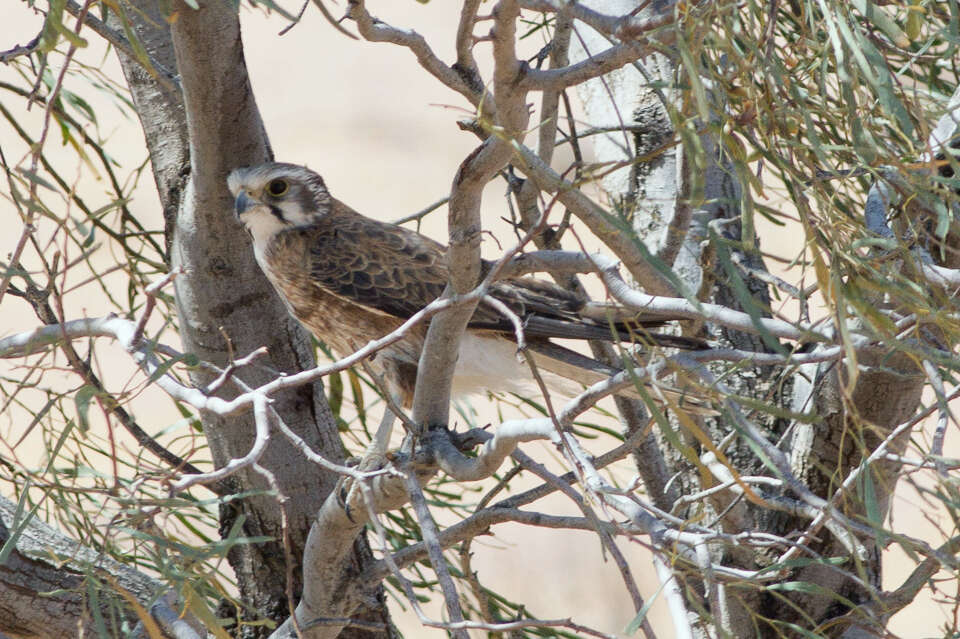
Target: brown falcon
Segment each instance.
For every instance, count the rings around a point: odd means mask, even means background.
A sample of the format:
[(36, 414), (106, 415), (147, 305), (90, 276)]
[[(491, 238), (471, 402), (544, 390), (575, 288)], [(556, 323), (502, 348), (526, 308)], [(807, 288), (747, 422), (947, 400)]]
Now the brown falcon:
[[(341, 357), (388, 333), (442, 294), (449, 279), (444, 246), (412, 230), (366, 217), (330, 196), (320, 175), (302, 166), (280, 163), (269, 163), (254, 167), (235, 169), (227, 181), (235, 200), (236, 214), (252, 236), (256, 259), (294, 317)], [(584, 304), (579, 298), (552, 283), (527, 277), (497, 281), (488, 292), (522, 318), (526, 341), (537, 365), (551, 375), (589, 385), (617, 371), (549, 340), (553, 338), (636, 340), (693, 349), (701, 343), (695, 339), (652, 334), (647, 329), (663, 322), (634, 320), (612, 324), (603, 317), (583, 317)], [(512, 323), (490, 306), (480, 303), (461, 342), (453, 384), (454, 395), (491, 390), (528, 391), (532, 380), (529, 367), (517, 358)], [(379, 351), (371, 363), (406, 407), (412, 402), (418, 362), (427, 328), (421, 324), (405, 338)], [(567, 382), (566, 395), (577, 388)], [(686, 406), (699, 413), (696, 401)]]

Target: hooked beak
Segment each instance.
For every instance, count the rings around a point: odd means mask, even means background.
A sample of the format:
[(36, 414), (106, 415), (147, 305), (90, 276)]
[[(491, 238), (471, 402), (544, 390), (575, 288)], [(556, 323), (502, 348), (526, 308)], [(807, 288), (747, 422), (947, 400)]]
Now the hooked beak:
[(241, 191), (235, 201), (235, 213), (238, 219), (249, 209), (257, 205), (257, 201), (247, 195), (245, 191)]

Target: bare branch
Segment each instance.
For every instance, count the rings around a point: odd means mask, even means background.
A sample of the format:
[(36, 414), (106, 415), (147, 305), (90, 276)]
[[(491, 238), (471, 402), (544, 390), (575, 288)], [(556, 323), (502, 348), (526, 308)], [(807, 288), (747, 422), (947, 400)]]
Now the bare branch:
[[(541, 98), (540, 119), (538, 134), (537, 154), (547, 166), (551, 164), (556, 144), (556, 135), (558, 123), (560, 90), (545, 89)], [(569, 46), (572, 27), (572, 20), (564, 14), (557, 14), (553, 37), (549, 43), (550, 51), (550, 68), (554, 69), (566, 67), (569, 62)]]
[(439, 530), (430, 512), (418, 481), (412, 473), (408, 473), (406, 484), (411, 503), (415, 511), (422, 535), (428, 550), (428, 555), (442, 590), (447, 613), (452, 624), (453, 634), (457, 639), (468, 639), (469, 636), (465, 629), (455, 627), (464, 621), (463, 612), (460, 605), (459, 596), (451, 578), (443, 553), (438, 541)]
[(194, 619), (186, 618), (176, 608), (176, 594), (169, 590), (165, 595), (158, 600), (150, 609), (150, 614), (157, 622), (161, 629), (173, 639), (202, 639), (206, 634), (206, 630)]
[(18, 44), (8, 49), (0, 52), (0, 63), (6, 64), (18, 57), (29, 55), (35, 52), (40, 42), (42, 31), (23, 46)]
[(255, 440), (250, 450), (245, 456), (231, 459), (228, 463), (217, 469), (208, 473), (187, 475), (172, 484), (171, 489), (172, 494), (186, 490), (195, 485), (213, 483), (218, 482), (242, 469), (254, 466), (261, 458), (269, 442), (270, 432), (269, 418), (267, 408), (267, 398), (261, 394), (255, 394), (253, 402), (253, 410), (256, 429), (256, 435)]
[(397, 225), (405, 224), (409, 222), (416, 221), (419, 223), (426, 215), (438, 209), (449, 201), (449, 197), (444, 197), (416, 212), (394, 220), (390, 223)]
[(475, 91), (482, 91), (482, 82), (477, 64), (473, 54), (474, 38), (474, 30), (477, 19), (477, 12), (482, 0), (464, 0), (456, 35), (457, 61), (453, 68), (472, 85)]
[(519, 443), (538, 440), (554, 440), (556, 435), (552, 422), (548, 418), (505, 421), (497, 427), (495, 435), (484, 434), (489, 438), (475, 457), (468, 457), (460, 453), (452, 443), (446, 432), (438, 429), (425, 435), (423, 443), (434, 451), (439, 467), (451, 477), (459, 481), (475, 481), (489, 477), (496, 473), (505, 459), (513, 453)]
[[(447, 254), (450, 282), (447, 294), (465, 295), (481, 279), (480, 246), (481, 228), (480, 206), (484, 187), (506, 164), (512, 154), (511, 141), (521, 137), (529, 119), (524, 92), (517, 89), (516, 82), (522, 67), (516, 58), (515, 23), (520, 13), (514, 0), (502, 0), (495, 7), (495, 26), (493, 31), (495, 112), (492, 116), (501, 136), (492, 135), (461, 163), (453, 182), (449, 207), (449, 239)], [(476, 305), (472, 302), (441, 316), (431, 322), (418, 365), (416, 387), (413, 403), (413, 419), (421, 428), (444, 425), (448, 422), (451, 380), (458, 354), (459, 341)]]
[(521, 8), (542, 12), (554, 12), (566, 15), (585, 23), (598, 31), (622, 41), (644, 36), (652, 30), (672, 21), (674, 2), (656, 3), (661, 12), (653, 16), (637, 16), (630, 14), (617, 16), (601, 13), (578, 2), (567, 2), (563, 0), (520, 0)]
[(957, 422), (947, 401), (946, 394), (942, 378), (937, 368), (928, 360), (924, 360), (921, 365), (932, 387), (936, 397), (939, 415), (930, 452), (936, 462), (938, 474), (943, 478), (947, 478), (947, 471), (941, 460), (944, 453), (944, 444), (947, 426), (949, 421)]
[(546, 70), (528, 69), (521, 84), (522, 88), (531, 91), (558, 91), (606, 74), (638, 60), (652, 52), (650, 44), (631, 41), (613, 46), (580, 62), (560, 68)]
[[(459, 93), (475, 106), (479, 105), (482, 99), (482, 89), (473, 86), (436, 56), (424, 38), (418, 33), (412, 30), (405, 30), (393, 27), (372, 16), (367, 10), (363, 0), (350, 0), (348, 14), (357, 24), (358, 30), (362, 37), (371, 42), (386, 42), (407, 48), (414, 54), (422, 67), (447, 87)], [(317, 4), (321, 0), (314, 0)]]
[(659, 295), (671, 295), (676, 294), (671, 284), (649, 264), (628, 235), (609, 223), (608, 214), (574, 185), (566, 181), (527, 147), (518, 144), (516, 148), (516, 164), (540, 189), (549, 193), (556, 193), (558, 201), (564, 205), (594, 233), (616, 256), (624, 264), (631, 276), (647, 290)]
[(693, 639), (693, 633), (690, 625), (689, 614), (681, 589), (670, 565), (661, 552), (654, 552), (653, 561), (666, 600), (677, 639)]
[(782, 320), (767, 318), (753, 318), (748, 314), (715, 304), (702, 303), (696, 304), (682, 298), (657, 297), (635, 290), (628, 286), (618, 273), (617, 265), (604, 256), (591, 255), (611, 295), (625, 306), (640, 311), (654, 313), (662, 313), (673, 316), (695, 318), (717, 323), (737, 330), (756, 334), (764, 331), (776, 337), (804, 341), (829, 341), (828, 336), (814, 330), (813, 326), (808, 323), (791, 324)]

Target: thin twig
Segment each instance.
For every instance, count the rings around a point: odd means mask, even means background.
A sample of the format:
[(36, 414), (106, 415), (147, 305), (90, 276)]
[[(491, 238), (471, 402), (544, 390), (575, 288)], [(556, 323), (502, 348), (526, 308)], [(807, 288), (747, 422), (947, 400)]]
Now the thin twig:
[(422, 536), (428, 550), (428, 555), (444, 596), (444, 600), (448, 616), (453, 625), (453, 636), (459, 639), (470, 639), (468, 634), (464, 628), (456, 628), (455, 624), (463, 623), (464, 618), (457, 591), (450, 575), (446, 560), (438, 541), (439, 531), (435, 522), (430, 512), (416, 476), (411, 472), (406, 472), (406, 484), (411, 504), (416, 514)]

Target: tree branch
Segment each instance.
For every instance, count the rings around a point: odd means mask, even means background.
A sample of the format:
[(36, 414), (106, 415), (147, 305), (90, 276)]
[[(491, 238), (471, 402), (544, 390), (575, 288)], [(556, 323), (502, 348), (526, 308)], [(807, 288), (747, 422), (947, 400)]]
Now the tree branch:
[[(162, 583), (108, 557), (76, 542), (38, 520), (32, 511), (18, 509), (17, 505), (0, 496), (0, 546), (15, 545), (0, 568), (0, 632), (21, 636), (49, 639), (77, 636), (78, 632), (96, 634), (96, 629), (89, 610), (91, 603), (83, 595), (89, 580), (100, 590), (98, 616), (109, 625), (115, 622), (132, 626), (140, 619), (119, 594), (101, 586), (100, 577), (129, 594), (145, 609), (152, 609), (161, 622), (169, 611), (170, 599), (157, 600), (165, 589)], [(117, 627), (108, 629), (120, 636), (124, 631)]]
[(652, 30), (672, 22), (675, 1), (652, 3), (656, 12), (652, 15), (637, 16), (632, 14), (622, 15), (611, 15), (602, 13), (577, 2), (568, 2), (564, 0), (520, 0), (521, 8), (541, 12), (553, 12), (567, 15), (590, 26), (596, 30), (622, 41), (644, 36)]
[[(604, 75), (640, 59), (650, 53), (655, 48), (647, 42), (640, 43), (632, 41), (615, 45), (580, 62), (559, 68), (544, 70), (528, 69), (521, 83), (522, 88), (529, 91), (558, 91)], [(668, 38), (662, 38), (660, 44), (669, 44)], [(665, 32), (672, 35), (672, 30)]]
[[(422, 67), (447, 87), (459, 93), (475, 106), (480, 104), (483, 95), (482, 84), (478, 87), (464, 79), (461, 75), (441, 61), (420, 34), (412, 30), (405, 30), (393, 27), (372, 16), (367, 10), (363, 0), (349, 0), (348, 15), (357, 22), (358, 31), (362, 37), (371, 42), (387, 42), (409, 49), (416, 57)], [(313, 0), (318, 4), (320, 0)]]

